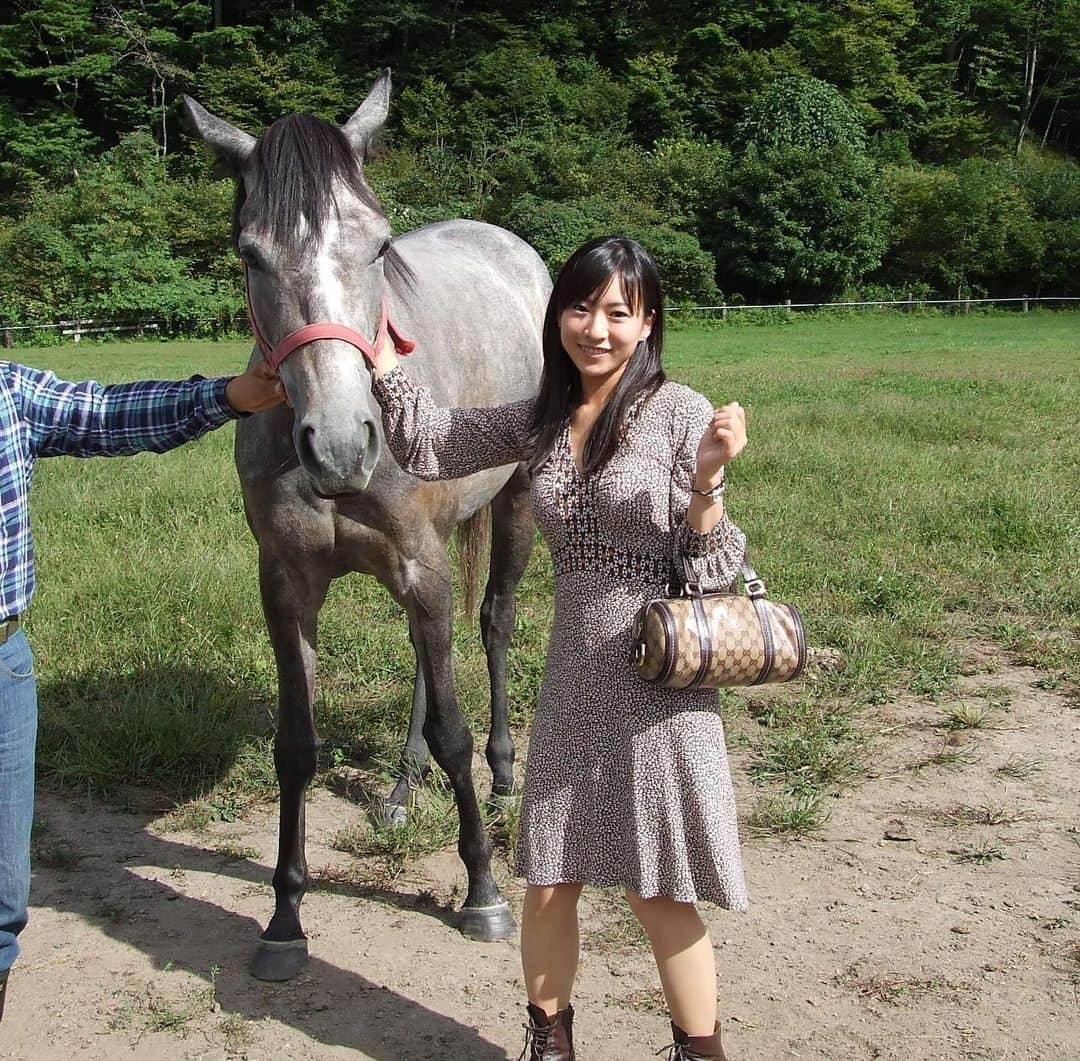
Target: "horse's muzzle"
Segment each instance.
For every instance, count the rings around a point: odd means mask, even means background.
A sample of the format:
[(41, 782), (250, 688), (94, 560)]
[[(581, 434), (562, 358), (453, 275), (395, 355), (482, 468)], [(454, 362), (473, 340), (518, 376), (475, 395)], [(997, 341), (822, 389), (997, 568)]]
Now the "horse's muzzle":
[(347, 436), (320, 427), (303, 419), (294, 426), (294, 444), (301, 465), (309, 477), (313, 490), (318, 496), (329, 499), (361, 492), (367, 488), (379, 459), (381, 446), (381, 439), (373, 421), (362, 421), (355, 432)]

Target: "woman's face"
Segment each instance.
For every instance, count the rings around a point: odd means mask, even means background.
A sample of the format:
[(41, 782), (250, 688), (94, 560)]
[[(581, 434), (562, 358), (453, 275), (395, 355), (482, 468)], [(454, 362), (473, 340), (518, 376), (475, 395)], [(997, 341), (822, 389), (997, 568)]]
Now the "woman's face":
[(646, 315), (644, 306), (639, 306), (636, 312), (632, 310), (620, 278), (616, 275), (602, 291), (585, 301), (572, 302), (562, 313), (559, 320), (560, 336), (563, 347), (580, 374), (584, 385), (617, 381), (640, 341), (651, 333), (653, 313)]

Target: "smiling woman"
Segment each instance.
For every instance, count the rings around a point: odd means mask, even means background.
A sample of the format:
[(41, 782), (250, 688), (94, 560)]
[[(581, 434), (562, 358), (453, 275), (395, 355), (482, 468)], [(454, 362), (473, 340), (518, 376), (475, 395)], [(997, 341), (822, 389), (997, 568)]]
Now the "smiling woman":
[(669, 690), (645, 684), (631, 665), (633, 620), (642, 604), (677, 576), (719, 590), (734, 582), (746, 540), (727, 516), (722, 499), (723, 468), (745, 447), (745, 415), (736, 402), (718, 410), (690, 388), (666, 380), (660, 363), (664, 301), (655, 264), (639, 243), (617, 236), (591, 241), (573, 254), (558, 276), (544, 317), (544, 373), (538, 397), (492, 408), (440, 409), (385, 343), (380, 355), (374, 392), (382, 407), (387, 443), (404, 469), (426, 479), (455, 479), (513, 459), (530, 463), (532, 504), (551, 551), (555, 577), (555, 614), (541, 693), (529, 745), (517, 848), (517, 872), (529, 882), (523, 909), (522, 950), (529, 1019), (526, 1053), (529, 1061), (573, 1061), (571, 992), (578, 962), (577, 905), (583, 886), (621, 886), (652, 943), (674, 1027), (673, 1059), (723, 1059), (717, 1026), (713, 946), (694, 904), (701, 898), (735, 910), (746, 906), (734, 797), (714, 690)]

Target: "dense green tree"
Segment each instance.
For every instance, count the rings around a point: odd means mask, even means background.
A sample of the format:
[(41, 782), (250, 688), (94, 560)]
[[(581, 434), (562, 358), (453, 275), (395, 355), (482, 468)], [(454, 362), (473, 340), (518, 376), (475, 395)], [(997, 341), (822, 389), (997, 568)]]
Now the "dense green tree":
[[(752, 298), (823, 298), (865, 282), (940, 290), (1075, 292), (1080, 204), (1075, 190), (1080, 108), (1080, 0), (671, 0), (665, 5), (607, 0), (239, 0), (224, 5), (184, 0), (13, 0), (0, 16), (0, 238), (12, 261), (3, 266), (5, 312), (42, 315), (153, 304), (168, 313), (184, 287), (193, 306), (225, 308), (236, 295), (226, 224), (229, 190), (179, 128), (175, 100), (184, 91), (254, 134), (290, 111), (309, 111), (339, 123), (354, 109), (384, 65), (394, 68), (395, 94), (383, 154), (368, 170), (397, 231), (444, 217), (469, 216), (509, 225), (534, 240), (553, 267), (585, 235), (616, 229), (640, 232), (660, 260), (675, 298), (708, 298), (716, 287)], [(882, 174), (890, 190), (888, 210), (878, 199)]]
[(905, 277), (924, 277), (934, 288), (956, 298), (990, 293), (999, 294), (1023, 294), (1045, 252), (1044, 237), (1016, 180), (1012, 163), (970, 158), (953, 167), (896, 169), (889, 174), (887, 197), (890, 209), (889, 252), (884, 276), (893, 283), (902, 284)]
[(702, 242), (717, 258), (721, 288), (746, 292), (763, 299), (792, 298), (797, 301), (824, 301), (841, 295), (878, 266), (885, 244), (881, 195), (872, 166), (861, 152), (840, 146), (825, 148), (798, 147), (758, 148), (752, 145), (730, 166), (724, 191), (705, 227)]
[(820, 149), (838, 146), (861, 152), (866, 144), (865, 129), (860, 118), (836, 88), (815, 78), (800, 76), (784, 76), (762, 90), (747, 111), (737, 130), (738, 140), (762, 148), (801, 147)]
[[(206, 186), (194, 189), (170, 181), (153, 139), (145, 134), (133, 134), (89, 167), (72, 187), (41, 196), (30, 214), (0, 233), (0, 316), (7, 321), (50, 318), (59, 306), (68, 314), (112, 319), (119, 315), (153, 315), (190, 325), (207, 316), (227, 319), (242, 308), (237, 267), (224, 268), (218, 245), (228, 228), (229, 195), (224, 182), (209, 186), (226, 192), (209, 199)], [(196, 230), (190, 227), (193, 218), (201, 220)], [(220, 234), (207, 243), (206, 232)]]

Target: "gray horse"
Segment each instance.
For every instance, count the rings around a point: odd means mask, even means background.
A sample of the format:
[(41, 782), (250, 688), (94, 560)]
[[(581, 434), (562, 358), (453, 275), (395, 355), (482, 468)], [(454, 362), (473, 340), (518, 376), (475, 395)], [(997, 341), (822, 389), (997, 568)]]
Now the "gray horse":
[[(450, 778), (459, 813), (459, 852), (469, 876), (460, 928), (473, 939), (505, 938), (515, 926), (490, 871), (490, 850), (471, 775), (472, 738), (455, 697), (451, 658), (452, 594), (447, 542), (456, 526), (466, 523), (466, 553), (475, 544), (476, 516), (491, 508), (491, 560), (480, 620), (490, 675), (492, 724), (486, 750), (496, 798), (512, 792), (513, 748), (506, 719), (506, 653), (515, 617), (515, 590), (530, 556), (534, 533), (526, 468), (508, 465), (450, 483), (424, 483), (402, 472), (384, 446), (379, 409), (371, 393), (369, 366), (358, 348), (338, 339), (320, 338), (301, 346), (279, 368), (291, 404), (238, 423), (235, 454), (249, 525), (258, 542), (261, 596), (279, 675), (279, 712), (274, 754), (280, 789), (279, 854), (273, 880), (277, 906), (251, 966), (255, 977), (288, 980), (308, 959), (298, 908), (306, 888), (304, 794), (316, 768), (318, 744), (313, 715), (317, 617), (332, 579), (354, 571), (376, 576), (405, 610), (416, 658), (413, 710), (400, 781), (387, 801), (390, 820), (401, 819), (411, 782), (427, 768), (427, 747)], [(247, 269), (251, 315), (268, 348), (311, 322), (332, 322), (374, 337), (384, 308), (398, 330), (418, 343), (404, 368), (446, 406), (490, 406), (536, 394), (541, 366), (541, 323), (551, 283), (542, 261), (528, 245), (503, 229), (465, 220), (430, 225), (391, 241), (389, 224), (361, 169), (388, 111), (391, 78), (386, 70), (342, 130), (306, 114), (274, 122), (257, 141), (185, 97), (186, 119), (237, 179), (234, 239)]]

